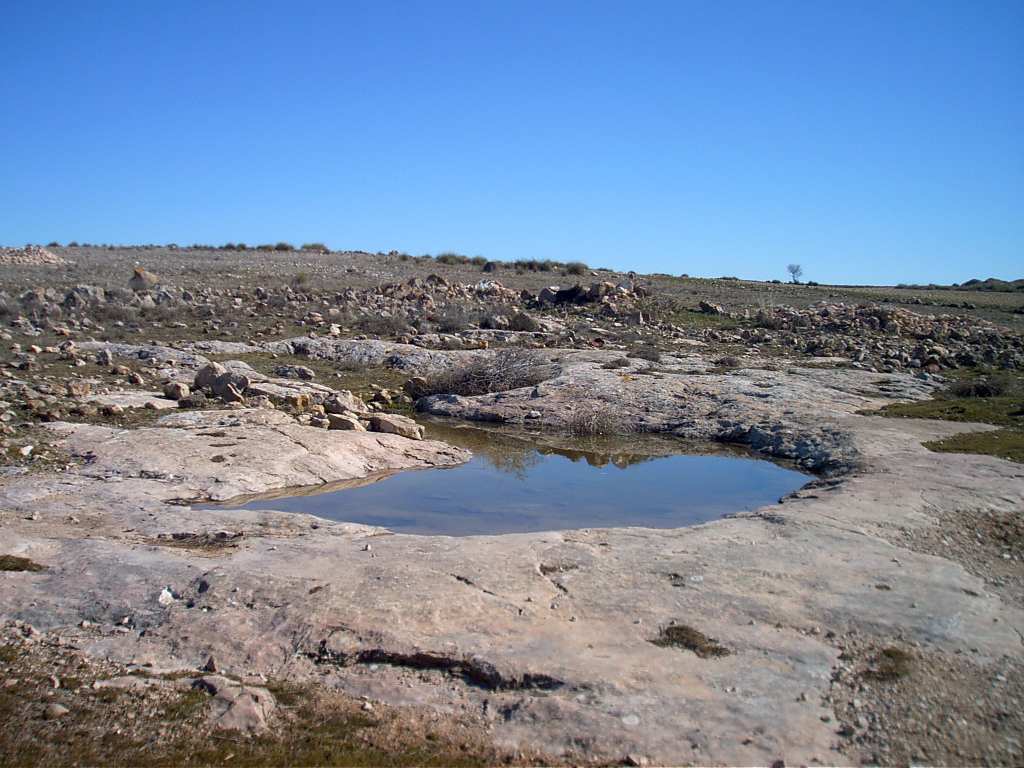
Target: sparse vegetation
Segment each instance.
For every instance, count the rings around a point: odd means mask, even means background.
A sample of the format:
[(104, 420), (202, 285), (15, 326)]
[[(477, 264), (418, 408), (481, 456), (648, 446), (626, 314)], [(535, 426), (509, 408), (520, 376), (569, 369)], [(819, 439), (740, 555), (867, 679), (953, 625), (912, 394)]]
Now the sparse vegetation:
[(609, 405), (582, 403), (572, 410), (567, 419), (566, 428), (572, 434), (578, 437), (605, 436), (625, 433), (630, 431), (627, 423)]
[(13, 555), (0, 555), (0, 571), (38, 572), (46, 569), (46, 567), (27, 558)]
[(470, 258), (460, 254), (452, 252), (445, 252), (436, 256), (435, 260), (439, 263), (447, 265), (462, 265), (470, 263)]
[(787, 271), (790, 275), (791, 281), (794, 284), (799, 284), (803, 271), (801, 264), (792, 263), (787, 266)]
[(654, 645), (661, 647), (679, 648), (689, 650), (695, 653), (698, 657), (706, 659), (730, 655), (731, 651), (695, 628), (682, 624), (671, 624), (660, 630), (658, 637), (650, 641)]
[(525, 312), (518, 312), (511, 318), (509, 327), (511, 331), (522, 332), (536, 332), (540, 330), (540, 323), (533, 317)]
[(942, 452), (986, 454), (1024, 463), (1024, 379), (1006, 374), (987, 371), (974, 371), (966, 373), (933, 399), (906, 403), (899, 403), (888, 406), (881, 411), (882, 415), (901, 418), (919, 418), (991, 424), (1002, 429), (983, 432), (968, 432), (924, 444), (931, 450)]
[(627, 357), (645, 360), (656, 363), (661, 361), (661, 353), (654, 345), (643, 345), (635, 347), (628, 352)]
[(742, 360), (738, 357), (734, 355), (726, 355), (715, 361), (715, 364), (718, 369), (727, 370), (735, 369), (742, 365)]
[(412, 329), (407, 319), (399, 315), (375, 315), (364, 317), (355, 322), (355, 327), (362, 333), (382, 337), (390, 337), (408, 333)]
[(891, 682), (904, 677), (910, 673), (912, 665), (913, 657), (909, 652), (894, 646), (884, 647), (874, 658), (872, 668), (866, 671), (864, 676), (869, 679), (885, 682)]
[(565, 265), (565, 272), (567, 275), (582, 276), (588, 272), (589, 268), (586, 263), (575, 261), (577, 262), (570, 262)]
[(438, 330), (443, 333), (456, 333), (467, 330), (470, 326), (479, 322), (479, 315), (459, 304), (452, 304), (447, 306), (438, 320)]
[(301, 250), (306, 251), (310, 251), (322, 253), (329, 253), (330, 249), (325, 244), (317, 242), (312, 243), (306, 243), (301, 246)]
[(547, 272), (558, 271), (562, 265), (557, 262), (549, 260), (525, 259), (520, 259), (513, 262), (513, 266), (517, 271), (526, 272)]
[(553, 376), (553, 366), (539, 354), (533, 351), (516, 349), (503, 349), (492, 355), (482, 356), (462, 366), (434, 372), (428, 376), (422, 378), (415, 392), (416, 398), (434, 394), (455, 394), (465, 396), (472, 396), (505, 391), (538, 384)]
[(627, 368), (631, 366), (630, 360), (625, 357), (621, 357), (602, 364), (602, 368), (610, 370), (625, 368)]
[[(0, 645), (0, 662), (9, 666), (4, 675), (11, 684), (0, 686), (0, 765), (30, 768), (59, 765), (130, 765), (151, 767), (230, 765), (250, 766), (401, 766), (408, 765), (469, 766), (507, 763), (478, 733), (464, 725), (379, 706), (372, 714), (362, 710), (360, 702), (330, 690), (272, 681), (266, 685), (280, 706), (270, 729), (253, 736), (213, 731), (207, 720), (208, 694), (199, 689), (155, 685), (143, 694), (113, 687), (93, 689), (91, 682), (125, 676), (124, 669), (98, 668), (80, 661), (74, 662), (74, 674), (68, 674), (67, 661), (48, 649), (25, 650), (10, 644)], [(44, 715), (47, 700), (66, 707), (64, 716), (54, 720)], [(191, 675), (153, 676), (157, 683)], [(60, 688), (55, 691), (51, 682), (51, 674), (59, 674)]]

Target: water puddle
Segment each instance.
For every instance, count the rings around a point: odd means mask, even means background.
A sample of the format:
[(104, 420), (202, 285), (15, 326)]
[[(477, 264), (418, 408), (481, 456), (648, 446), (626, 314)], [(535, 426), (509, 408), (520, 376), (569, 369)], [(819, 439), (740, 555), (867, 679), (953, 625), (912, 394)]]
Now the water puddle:
[(333, 520), (379, 526), (403, 533), (458, 536), (629, 526), (673, 528), (698, 524), (769, 504), (805, 484), (810, 478), (797, 471), (720, 446), (695, 446), (651, 436), (629, 440), (607, 439), (568, 442), (555, 436), (510, 434), (502, 430), (450, 424), (431, 420), (427, 424), (428, 437), (472, 449), (474, 459), (458, 467), (399, 472), (325, 486), (282, 490), (270, 495), (234, 500), (218, 507), (302, 512)]

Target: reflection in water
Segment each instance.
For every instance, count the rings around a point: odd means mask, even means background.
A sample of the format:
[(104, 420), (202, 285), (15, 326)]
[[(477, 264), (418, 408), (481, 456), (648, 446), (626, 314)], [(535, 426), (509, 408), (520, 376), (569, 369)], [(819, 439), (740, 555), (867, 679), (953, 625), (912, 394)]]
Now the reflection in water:
[[(271, 495), (231, 502), (230, 506), (309, 513), (334, 520), (375, 525), (406, 533), (454, 535), (492, 534), (582, 528), (635, 526), (673, 528), (709, 521), (728, 514), (769, 504), (807, 482), (806, 475), (720, 447), (692, 446), (652, 436), (628, 440), (602, 438), (583, 441), (489, 427), (477, 428), (431, 420), (426, 422), (429, 437), (470, 449), (475, 458), (459, 467), (390, 473), (328, 486), (283, 490)], [(701, 452), (679, 454), (681, 447)]]
[(737, 453), (731, 450), (709, 445), (687, 446), (679, 441), (651, 435), (640, 437), (609, 436), (580, 438), (562, 434), (544, 435), (524, 430), (514, 431), (506, 427), (496, 427), (456, 424), (439, 419), (421, 417), (420, 422), (425, 425), (428, 438), (439, 440), (471, 450), (475, 456), (483, 458), (495, 469), (517, 475), (542, 461), (544, 456), (562, 456), (574, 462), (583, 461), (591, 467), (600, 468), (610, 465), (623, 469), (641, 462), (679, 453), (681, 447), (698, 449), (693, 453)]

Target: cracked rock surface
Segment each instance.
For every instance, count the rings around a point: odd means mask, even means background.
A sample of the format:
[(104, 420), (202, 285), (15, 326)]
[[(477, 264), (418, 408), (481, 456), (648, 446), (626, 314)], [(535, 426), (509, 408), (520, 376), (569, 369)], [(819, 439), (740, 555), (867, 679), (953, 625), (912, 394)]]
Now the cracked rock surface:
[[(920, 444), (980, 425), (885, 419), (860, 413), (894, 400), (927, 397), (932, 384), (905, 374), (780, 366), (717, 371), (697, 354), (668, 358), (656, 372), (602, 368), (610, 353), (548, 349), (558, 371), (539, 387), (471, 398), (435, 396), (422, 405), (433, 414), (520, 424), (529, 418), (550, 430), (565, 425), (582, 399), (615, 411), (623, 423), (672, 436), (729, 439), (828, 473), (779, 504), (696, 527), (672, 530), (599, 529), (463, 538), (412, 536), (292, 514), (189, 507), (191, 498), (224, 499), (291, 486), (360, 479), (378, 472), (459, 463), (467, 453), (430, 440), (412, 441), (397, 435), (313, 429), (268, 409), (172, 413), (136, 430), (58, 423), (49, 426), (59, 445), (85, 461), (67, 472), (8, 477), (0, 484), (0, 520), (6, 551), (47, 566), (45, 571), (3, 574), (0, 615), (54, 631), (87, 620), (103, 628), (85, 643), (88, 654), (164, 669), (197, 669), (213, 656), (222, 675), (319, 681), (371, 699), (473, 713), (486, 722), (498, 744), (605, 762), (636, 755), (657, 763), (847, 763), (830, 698), (842, 653), (835, 640), (851, 632), (983, 663), (1023, 658), (1024, 608), (953, 560), (900, 544), (901, 538), (927, 535), (942, 517), (966, 508), (1005, 513), (1024, 509), (1024, 469), (988, 456), (930, 453)], [(315, 357), (385, 361), (412, 373), (480, 352), (440, 352), (381, 342), (294, 340)], [(672, 625), (685, 625), (723, 650), (711, 655), (656, 641)], [(183, 364), (203, 364), (199, 349), (176, 353)], [(210, 534), (203, 539), (173, 538), (175, 533)]]

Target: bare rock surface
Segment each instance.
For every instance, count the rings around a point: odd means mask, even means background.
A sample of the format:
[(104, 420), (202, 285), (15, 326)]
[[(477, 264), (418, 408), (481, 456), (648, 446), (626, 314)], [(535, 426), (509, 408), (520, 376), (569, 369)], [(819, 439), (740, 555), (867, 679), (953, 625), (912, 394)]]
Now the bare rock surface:
[(359, 477), (381, 471), (458, 463), (469, 457), (467, 452), (433, 441), (414, 442), (396, 435), (314, 430), (301, 426), (285, 414), (265, 409), (244, 409), (238, 410), (177, 412), (160, 418), (153, 427), (125, 430), (87, 424), (53, 424), (51, 430), (68, 450), (89, 460), (80, 475), (103, 479), (136, 477), (172, 484), (177, 491), (185, 491), (185, 497), (219, 500), (280, 488), (312, 485)]
[[(271, 492), (287, 486), (351, 481), (396, 469), (454, 464), (467, 458), (465, 451), (397, 435), (306, 427), (271, 409), (181, 411), (134, 430), (58, 422), (48, 426), (57, 444), (84, 463), (61, 473), (21, 475), (0, 480), (0, 517), (6, 553), (31, 558), (46, 570), (1, 574), (0, 616), (55, 631), (88, 620), (100, 628), (82, 647), (88, 654), (165, 669), (201, 667), (213, 656), (222, 675), (317, 680), (381, 701), (473, 713), (487, 722), (498, 744), (533, 747), (578, 761), (648, 760), (654, 763), (802, 764), (846, 762), (829, 698), (842, 660), (835, 638), (849, 632), (976, 661), (1021, 660), (1024, 610), (953, 560), (899, 545), (900, 536), (930, 533), (939, 517), (966, 508), (1010, 512), (1024, 508), (1024, 469), (996, 458), (928, 452), (920, 443), (984, 426), (886, 419), (859, 414), (893, 400), (926, 397), (934, 383), (905, 374), (750, 364), (724, 373), (698, 355), (671, 356), (646, 374), (639, 360), (615, 371), (604, 367), (612, 353), (548, 349), (556, 374), (536, 387), (470, 398), (436, 395), (422, 404), (432, 414), (522, 424), (528, 419), (550, 430), (568, 426), (581, 403), (607, 410), (633, 429), (740, 442), (828, 473), (779, 504), (705, 525), (676, 530), (598, 529), (468, 538), (408, 536), (300, 515), (188, 507), (188, 500)], [(324, 359), (370, 361), (417, 373), (486, 351), (445, 352), (392, 343), (302, 339), (273, 344)], [(221, 716), (236, 712), (257, 730), (269, 714), (258, 692), (234, 690)], [(200, 352), (157, 348), (154, 360), (198, 367), (206, 362)], [(664, 640), (672, 626), (689, 628), (715, 652)], [(120, 355), (141, 352), (109, 344)]]

